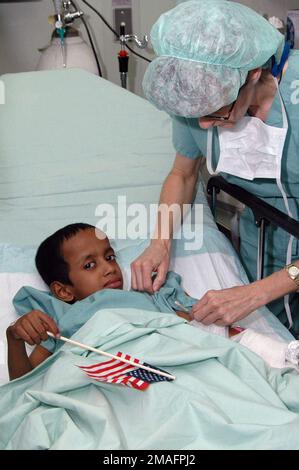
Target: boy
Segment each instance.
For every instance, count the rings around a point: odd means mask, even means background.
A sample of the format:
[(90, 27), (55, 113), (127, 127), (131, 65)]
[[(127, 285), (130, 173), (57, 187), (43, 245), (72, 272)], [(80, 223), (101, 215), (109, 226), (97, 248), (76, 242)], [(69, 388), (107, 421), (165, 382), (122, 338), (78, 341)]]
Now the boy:
[[(88, 224), (76, 223), (65, 227), (59, 230), (42, 242), (37, 252), (35, 260), (37, 269), (44, 282), (48, 285), (54, 297), (65, 303), (72, 304), (85, 299), (95, 293), (105, 289), (123, 290), (123, 277), (114, 252), (107, 237), (93, 226)], [(58, 339), (60, 335), (57, 323), (47, 314), (39, 310), (32, 310), (22, 316), (7, 329), (8, 354), (8, 365), (10, 380), (20, 377), (29, 372), (53, 354), (40, 343), (48, 339), (47, 331), (52, 332)], [(136, 293), (133, 302), (138, 308), (140, 299), (147, 302), (148, 308), (152, 310), (173, 312), (171, 307), (164, 309), (161, 305), (157, 307), (157, 300), (149, 299), (147, 294)], [(37, 345), (28, 358), (25, 346), (25, 342), (32, 346)], [(183, 312), (177, 312), (179, 316), (190, 320), (188, 315)]]
[[(58, 231), (44, 241), (38, 249), (35, 260), (37, 269), (43, 280), (49, 287), (53, 295), (64, 302), (71, 303), (81, 300), (98, 291), (106, 288), (113, 289), (123, 289), (123, 277), (112, 248), (107, 237), (101, 240), (96, 237), (95, 227), (87, 224), (72, 224)], [(52, 353), (39, 344), (48, 339), (47, 330), (59, 338), (59, 331), (56, 323), (51, 317), (38, 310), (33, 310), (20, 318), (7, 329), (9, 375), (11, 380), (27, 373), (49, 357)], [(26, 355), (25, 342), (31, 345), (37, 345), (29, 357)]]
[[(54, 297), (65, 303), (72, 304), (85, 299), (95, 293), (104, 289), (123, 290), (123, 277), (114, 252), (105, 234), (99, 232), (97, 237), (95, 226), (77, 223), (65, 227), (59, 230), (45, 240), (38, 249), (35, 260), (37, 269), (43, 280), (49, 287)], [(39, 310), (33, 310), (22, 316), (7, 329), (9, 375), (11, 380), (22, 376), (30, 371), (53, 354), (39, 343), (48, 339), (47, 331), (52, 332), (58, 339), (60, 334), (57, 324), (50, 316)], [(169, 278), (169, 292), (167, 288), (161, 287), (161, 298), (158, 299), (159, 294), (155, 294), (149, 299), (148, 294), (136, 293), (133, 302), (138, 302), (138, 297), (147, 300), (150, 310), (174, 312), (190, 322), (191, 318), (186, 312), (185, 305), (180, 304), (173, 295), (174, 290), (178, 294), (183, 291), (180, 286), (180, 280), (176, 279), (177, 275), (173, 274), (173, 278)], [(241, 331), (231, 327), (227, 327), (224, 335), (235, 338), (250, 334), (252, 330)], [(285, 354), (286, 344), (274, 341), (278, 351), (279, 361)], [(259, 350), (255, 351), (254, 347), (244, 343), (248, 347), (264, 357), (267, 362), (274, 366), (268, 356), (268, 351)], [(36, 347), (28, 358), (24, 342)], [(198, 300), (188, 298), (193, 306)], [(263, 336), (259, 339), (263, 341), (268, 337)], [(195, 322), (197, 327), (205, 327)], [(268, 344), (267, 349), (271, 348), (272, 344)], [(181, 307), (185, 312), (178, 311)]]

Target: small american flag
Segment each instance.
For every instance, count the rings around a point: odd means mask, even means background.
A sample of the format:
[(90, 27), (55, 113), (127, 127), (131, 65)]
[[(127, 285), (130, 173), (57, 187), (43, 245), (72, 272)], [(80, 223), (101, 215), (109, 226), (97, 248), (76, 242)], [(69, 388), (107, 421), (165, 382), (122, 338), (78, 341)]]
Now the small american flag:
[[(154, 367), (137, 359), (131, 357), (130, 355), (118, 352), (116, 356), (120, 359), (113, 359), (100, 363), (88, 366), (78, 366), (82, 370), (91, 378), (97, 381), (113, 384), (118, 384), (134, 388), (143, 391), (147, 389), (152, 382), (171, 381), (172, 379), (153, 373), (138, 367), (138, 364), (153, 368)], [(130, 360), (135, 362), (137, 366), (135, 366), (122, 362), (122, 359)], [(154, 368), (162, 372), (167, 372), (156, 367)]]

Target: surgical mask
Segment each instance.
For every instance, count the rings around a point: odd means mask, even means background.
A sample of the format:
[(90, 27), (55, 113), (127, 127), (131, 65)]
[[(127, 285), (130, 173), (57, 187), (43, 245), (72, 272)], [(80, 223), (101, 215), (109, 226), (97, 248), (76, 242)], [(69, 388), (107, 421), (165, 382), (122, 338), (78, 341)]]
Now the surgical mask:
[[(212, 150), (213, 128), (208, 129), (207, 150), (207, 167), (210, 174), (214, 175), (221, 172), (233, 175), (244, 179), (251, 180), (258, 178), (266, 178), (275, 179), (282, 195), (288, 215), (292, 217), (286, 193), (281, 181), (281, 167), (283, 151), (288, 129), (288, 122), (284, 104), (279, 89), (277, 79), (273, 77), (277, 88), (281, 104), (283, 123), (283, 127), (279, 128), (267, 125), (260, 118), (245, 116), (232, 128), (218, 127), (219, 142), (220, 148), (220, 155), (216, 171), (212, 167)], [(287, 257), (286, 264), (290, 264), (291, 258), (292, 244), (295, 237), (290, 237), (287, 253)], [(289, 322), (291, 327), (293, 323), (287, 299), (285, 305)]]

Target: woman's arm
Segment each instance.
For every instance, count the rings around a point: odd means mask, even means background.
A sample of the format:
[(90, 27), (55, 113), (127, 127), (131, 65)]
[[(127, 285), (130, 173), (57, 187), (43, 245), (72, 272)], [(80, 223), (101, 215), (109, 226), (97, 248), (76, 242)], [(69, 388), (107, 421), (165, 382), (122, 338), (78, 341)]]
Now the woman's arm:
[[(267, 304), (290, 293), (294, 292), (299, 289), (296, 284), (288, 275), (285, 269), (283, 269), (263, 279), (244, 286), (239, 286), (222, 290), (215, 290), (207, 292), (192, 308), (192, 314), (195, 319), (207, 325), (214, 323), (218, 325), (230, 325), (243, 318), (258, 308)], [(299, 261), (294, 263), (299, 269)]]
[[(150, 245), (141, 256), (134, 261), (131, 266), (132, 280), (132, 288), (136, 290), (152, 293), (160, 288), (165, 281), (168, 270), (171, 245), (171, 241), (175, 227), (181, 223), (181, 218), (175, 219), (171, 210), (163, 212), (163, 208), (158, 214), (154, 236)], [(164, 182), (161, 193), (159, 207), (168, 208), (175, 203), (181, 207), (181, 214), (183, 214), (182, 207), (185, 204), (191, 204), (194, 199), (197, 180), (200, 163), (200, 159), (194, 160), (177, 154), (172, 170)], [(152, 271), (158, 273), (153, 284), (152, 280)]]

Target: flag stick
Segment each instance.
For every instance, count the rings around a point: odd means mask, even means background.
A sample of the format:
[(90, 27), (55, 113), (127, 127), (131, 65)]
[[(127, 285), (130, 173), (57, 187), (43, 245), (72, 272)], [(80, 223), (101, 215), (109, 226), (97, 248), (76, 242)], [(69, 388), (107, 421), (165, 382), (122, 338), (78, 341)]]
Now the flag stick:
[(65, 337), (61, 336), (57, 338), (56, 336), (47, 330), (48, 337), (49, 336), (57, 340), (57, 339), (89, 351), (97, 353), (97, 354), (105, 356), (134, 366), (162, 376), (170, 379), (175, 381), (176, 377), (169, 374), (144, 365), (140, 363), (137, 363), (132, 360), (128, 360), (111, 354), (92, 347), (76, 341), (69, 339)]
[(185, 311), (185, 312), (190, 314), (190, 309), (188, 309), (178, 301), (176, 300), (174, 303), (178, 306), (184, 311)]

